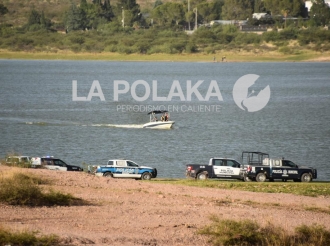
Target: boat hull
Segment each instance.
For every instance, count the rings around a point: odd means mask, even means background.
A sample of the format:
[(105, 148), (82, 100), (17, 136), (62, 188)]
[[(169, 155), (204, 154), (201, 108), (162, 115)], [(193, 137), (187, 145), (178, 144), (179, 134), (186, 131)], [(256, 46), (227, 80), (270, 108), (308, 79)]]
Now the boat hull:
[(143, 128), (162, 129), (170, 129), (172, 128), (174, 123), (176, 122), (172, 121), (158, 121), (156, 122), (150, 122), (143, 125)]

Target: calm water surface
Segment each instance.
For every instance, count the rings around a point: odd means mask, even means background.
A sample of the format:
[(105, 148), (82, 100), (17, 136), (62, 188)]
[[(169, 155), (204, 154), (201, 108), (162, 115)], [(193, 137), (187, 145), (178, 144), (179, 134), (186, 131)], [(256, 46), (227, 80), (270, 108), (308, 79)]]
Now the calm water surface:
[[(320, 180), (330, 180), (329, 148), (330, 144), (330, 63), (202, 63), (158, 62), (113, 62), (91, 61), (36, 61), (0, 60), (0, 157), (4, 158), (7, 153), (16, 152), (24, 155), (37, 156), (52, 155), (62, 159), (68, 163), (80, 165), (84, 162), (91, 164), (106, 163), (107, 159), (124, 158), (133, 160), (140, 164), (156, 167), (160, 177), (183, 178), (186, 163), (206, 163), (210, 157), (231, 157), (239, 160), (242, 151), (247, 150), (268, 152), (271, 157), (285, 157), (296, 163), (317, 167)], [(168, 97), (174, 80), (178, 80), (186, 99), (186, 81), (191, 80), (193, 84), (200, 80), (205, 80), (197, 89), (204, 98), (212, 80), (217, 81), (223, 100), (219, 101), (216, 97), (211, 97), (209, 101), (201, 101), (194, 95), (190, 101), (183, 101), (176, 95), (168, 102), (154, 102), (151, 96), (143, 101), (135, 101), (130, 92), (119, 95), (119, 101), (114, 101), (114, 80), (125, 80), (131, 85), (138, 80), (145, 80), (152, 88), (152, 81), (157, 80), (157, 97)], [(236, 106), (232, 94), (233, 87), (238, 78), (247, 74), (256, 74), (261, 75), (252, 89), (257, 92), (269, 85), (271, 90), (271, 97), (267, 106), (260, 111), (252, 113), (242, 110)], [(149, 120), (145, 110), (147, 106), (161, 106), (171, 110), (171, 119), (176, 121), (174, 130), (157, 130), (143, 129), (142, 125)], [(99, 81), (105, 101), (94, 96), (90, 102), (77, 102), (72, 100), (72, 80), (77, 80), (77, 97), (87, 97), (94, 79)], [(217, 105), (219, 110), (203, 113), (203, 107)], [(145, 92), (143, 85), (138, 85), (135, 91), (141, 98)], [(136, 106), (137, 112), (121, 110), (128, 106)]]

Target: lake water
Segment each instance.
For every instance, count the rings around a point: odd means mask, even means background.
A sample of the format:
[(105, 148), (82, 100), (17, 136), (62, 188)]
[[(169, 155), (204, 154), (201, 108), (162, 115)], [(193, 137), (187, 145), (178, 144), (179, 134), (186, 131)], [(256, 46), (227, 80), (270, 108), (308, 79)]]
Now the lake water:
[[(6, 154), (14, 152), (24, 155), (37, 156), (53, 155), (71, 164), (80, 165), (84, 162), (90, 164), (106, 163), (108, 159), (127, 158), (141, 164), (158, 168), (159, 177), (184, 178), (186, 163), (207, 163), (210, 157), (225, 157), (239, 159), (243, 150), (268, 152), (271, 157), (284, 157), (298, 164), (316, 167), (318, 171), (318, 180), (330, 180), (329, 148), (330, 142), (330, 63), (229, 63), (135, 62), (77, 61), (42, 61), (0, 60), (0, 157), (4, 158)], [(262, 110), (255, 112), (248, 112), (239, 108), (233, 100), (233, 88), (236, 81), (241, 77), (248, 74), (256, 74), (260, 76), (252, 87), (256, 94), (269, 84), (271, 92), (269, 103)], [(173, 130), (159, 130), (143, 129), (142, 125), (148, 121), (147, 109), (151, 107), (157, 107), (171, 111), (171, 119), (176, 122)], [(138, 102), (135, 98), (145, 95), (145, 87), (141, 84), (125, 93), (118, 94), (118, 101), (114, 100), (116, 92), (114, 88), (115, 81), (127, 81), (131, 87), (138, 80), (145, 81), (151, 89), (150, 97)], [(92, 97), (91, 101), (73, 101), (73, 80), (77, 80), (77, 97), (87, 97), (94, 81), (98, 80), (100, 87), (93, 91), (104, 95), (104, 102), (97, 96)], [(187, 95), (187, 83), (190, 79), (193, 86), (199, 79), (204, 81), (197, 89), (203, 98), (197, 98), (194, 93), (189, 101)], [(214, 95), (208, 101), (199, 100), (206, 97), (211, 81), (216, 81), (223, 101)], [(172, 96), (171, 101), (155, 101), (152, 97), (153, 90), (160, 97)], [(178, 88), (171, 94), (171, 87), (178, 82), (184, 97), (179, 96)], [(157, 89), (153, 84), (153, 80), (157, 81)], [(122, 84), (117, 91), (125, 89)]]

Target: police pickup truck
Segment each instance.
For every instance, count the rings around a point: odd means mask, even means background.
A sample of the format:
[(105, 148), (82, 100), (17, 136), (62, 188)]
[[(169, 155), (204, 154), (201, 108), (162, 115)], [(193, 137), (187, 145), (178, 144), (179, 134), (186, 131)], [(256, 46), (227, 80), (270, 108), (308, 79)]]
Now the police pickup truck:
[(97, 176), (113, 177), (124, 178), (133, 178), (138, 179), (149, 180), (152, 178), (156, 178), (157, 176), (157, 169), (152, 167), (140, 166), (134, 162), (129, 160), (109, 160), (107, 164), (108, 165), (101, 165), (95, 166), (93, 171), (92, 169), (92, 172)]
[(241, 170), (241, 165), (240, 163), (233, 159), (223, 158), (211, 158), (208, 164), (204, 165), (200, 164), (187, 164), (186, 167), (186, 176), (189, 178), (196, 178), (194, 179), (204, 180), (210, 178), (234, 179), (238, 179), (242, 180), (243, 176)]
[(48, 156), (44, 157), (33, 157), (31, 158), (32, 166), (37, 167), (45, 168), (50, 170), (63, 171), (83, 171), (83, 168), (74, 165), (70, 165), (61, 160), (62, 159), (55, 158), (51, 156)]
[(309, 167), (305, 167), (296, 165), (296, 164), (289, 160), (281, 159), (275, 159), (265, 158), (262, 163), (262, 165), (247, 165), (245, 171), (243, 175), (249, 178), (258, 182), (263, 182), (267, 180), (272, 181), (279, 179), (283, 181), (292, 180), (296, 182), (309, 182), (317, 178), (317, 170), (313, 168)]

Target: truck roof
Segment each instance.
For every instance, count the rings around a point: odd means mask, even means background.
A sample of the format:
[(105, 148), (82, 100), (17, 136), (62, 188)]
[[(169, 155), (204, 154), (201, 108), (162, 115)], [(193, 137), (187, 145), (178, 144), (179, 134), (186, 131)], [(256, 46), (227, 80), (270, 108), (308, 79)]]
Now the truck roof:
[(222, 159), (229, 160), (233, 160), (238, 161), (232, 158), (229, 158), (217, 157), (213, 157), (210, 159)]

